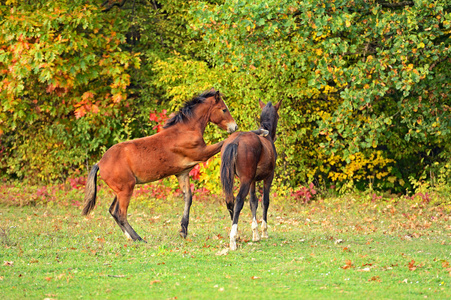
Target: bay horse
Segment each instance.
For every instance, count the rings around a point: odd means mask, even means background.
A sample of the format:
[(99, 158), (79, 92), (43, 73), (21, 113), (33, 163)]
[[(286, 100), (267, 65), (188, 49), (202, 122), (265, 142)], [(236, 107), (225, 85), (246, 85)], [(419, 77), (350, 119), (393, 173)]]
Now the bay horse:
[(116, 144), (107, 150), (99, 162), (93, 166), (88, 176), (85, 192), (85, 203), (82, 214), (86, 215), (94, 208), (96, 201), (96, 187), (97, 173), (100, 169), (100, 175), (105, 183), (113, 190), (115, 196), (109, 210), (114, 219), (127, 237), (135, 241), (143, 239), (134, 230), (127, 221), (127, 210), (136, 184), (152, 182), (172, 175), (176, 176), (184, 196), (185, 205), (181, 223), (180, 236), (187, 238), (190, 208), (192, 201), (192, 196), (189, 179), (189, 173), (198, 163), (207, 161), (211, 157), (220, 151), (223, 141), (212, 145), (206, 145), (203, 135), (207, 125), (210, 121), (230, 133), (236, 131), (238, 127), (229, 110), (218, 91), (211, 89), (185, 103), (178, 113), (168, 120), (163, 127), (163, 130), (153, 135)]
[[(269, 195), (270, 189), (274, 176), (277, 154), (274, 144), (276, 136), (276, 130), (279, 117), (278, 111), (282, 101), (273, 106), (270, 101), (266, 105), (259, 99), (259, 104), (262, 110), (260, 118), (260, 129), (270, 132), (267, 136), (255, 134), (255, 132), (237, 132), (231, 135), (225, 140), (221, 150), (221, 165), (220, 170), (221, 182), (225, 196), (225, 201), (232, 220), (232, 226), (230, 234), (230, 250), (236, 250), (236, 241), (239, 215), (243, 207), (245, 199), (250, 190), (250, 205), (253, 221), (252, 220), (253, 241), (260, 241), (256, 216), (256, 212), (258, 205), (258, 200), (255, 193), (255, 185), (257, 181), (263, 180), (264, 184), (263, 191), (262, 238), (268, 238), (267, 227), (267, 213), (269, 205)], [(235, 174), (240, 180), (240, 188), (235, 201), (234, 199), (233, 190)]]

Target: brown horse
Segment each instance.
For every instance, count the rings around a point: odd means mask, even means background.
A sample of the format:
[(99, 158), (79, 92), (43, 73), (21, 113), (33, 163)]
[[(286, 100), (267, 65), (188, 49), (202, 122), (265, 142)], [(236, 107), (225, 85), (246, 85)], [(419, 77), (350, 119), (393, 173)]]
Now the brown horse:
[(126, 236), (134, 240), (143, 240), (127, 222), (127, 211), (134, 188), (136, 184), (152, 182), (172, 175), (176, 176), (184, 196), (185, 206), (181, 224), (180, 236), (187, 238), (190, 208), (192, 201), (189, 179), (189, 172), (198, 163), (206, 161), (220, 151), (223, 141), (216, 144), (207, 146), (203, 138), (204, 131), (208, 123), (212, 122), (230, 133), (234, 132), (238, 128), (219, 92), (212, 89), (194, 98), (185, 104), (183, 108), (164, 125), (164, 129), (155, 135), (124, 142), (117, 144), (108, 149), (99, 162), (93, 166), (89, 174), (85, 190), (85, 204), (82, 215), (88, 214), (94, 207), (96, 202), (96, 179), (98, 169), (102, 178), (113, 191), (115, 195), (109, 211)]
[[(236, 250), (236, 246), (237, 226), (240, 213), (244, 204), (244, 201), (250, 190), (250, 204), (253, 220), (252, 225), (253, 237), (253, 241), (261, 240), (257, 228), (256, 212), (258, 205), (258, 200), (255, 193), (255, 182), (263, 180), (264, 184), (263, 193), (263, 210), (262, 233), (262, 238), (268, 238), (267, 227), (267, 214), (269, 203), (269, 195), (270, 189), (274, 176), (277, 154), (274, 144), (276, 136), (276, 130), (279, 117), (278, 111), (282, 101), (273, 106), (271, 102), (265, 105), (260, 99), (259, 103), (262, 110), (260, 118), (260, 128), (269, 131), (269, 135), (265, 136), (258, 135), (253, 132), (238, 132), (231, 135), (225, 140), (221, 150), (221, 181), (225, 195), (225, 199), (232, 221), (232, 228), (230, 234), (230, 250)], [(235, 174), (240, 180), (240, 189), (234, 202), (233, 189), (234, 180)]]

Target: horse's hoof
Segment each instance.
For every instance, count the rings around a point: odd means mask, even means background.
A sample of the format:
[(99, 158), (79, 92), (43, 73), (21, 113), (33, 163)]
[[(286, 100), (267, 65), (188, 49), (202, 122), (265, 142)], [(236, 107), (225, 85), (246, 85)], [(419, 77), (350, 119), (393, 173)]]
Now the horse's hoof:
[(236, 242), (232, 242), (231, 240), (230, 245), (230, 250), (234, 251), (235, 249), (236, 251), (237, 247)]
[(187, 235), (187, 233), (182, 231), (179, 232), (179, 233), (182, 238), (186, 239)]
[(261, 240), (261, 239), (258, 233), (255, 234), (254, 232), (252, 240), (253, 242), (257, 242)]

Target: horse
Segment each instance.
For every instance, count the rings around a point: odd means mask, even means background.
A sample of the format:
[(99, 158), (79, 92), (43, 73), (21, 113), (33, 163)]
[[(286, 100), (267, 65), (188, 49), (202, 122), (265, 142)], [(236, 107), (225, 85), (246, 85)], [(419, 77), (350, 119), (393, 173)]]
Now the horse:
[(229, 133), (236, 131), (238, 127), (222, 97), (219, 91), (212, 89), (202, 93), (184, 104), (180, 111), (167, 121), (160, 132), (153, 135), (123, 142), (114, 145), (106, 151), (100, 161), (94, 165), (89, 173), (85, 189), (85, 202), (82, 215), (86, 215), (94, 208), (96, 201), (96, 184), (98, 171), (103, 180), (115, 194), (114, 199), (109, 209), (110, 213), (128, 239), (144, 241), (127, 222), (127, 211), (135, 185), (151, 182), (173, 175), (177, 177), (179, 184), (184, 196), (185, 205), (181, 223), (180, 235), (185, 239), (188, 233), (189, 215), (192, 202), (192, 196), (189, 179), (189, 173), (198, 163), (207, 161), (211, 157), (219, 152), (224, 141), (211, 145), (206, 145), (203, 135), (209, 121)]
[[(270, 189), (274, 176), (277, 154), (274, 143), (276, 136), (276, 130), (279, 117), (278, 111), (282, 101), (273, 106), (270, 101), (266, 104), (259, 100), (259, 104), (262, 110), (260, 118), (260, 129), (266, 130), (270, 133), (266, 136), (263, 134), (259, 135), (254, 132), (236, 132), (232, 134), (225, 140), (221, 150), (221, 163), (220, 172), (221, 182), (225, 196), (225, 201), (232, 220), (232, 226), (230, 234), (230, 250), (236, 250), (236, 241), (239, 215), (243, 207), (245, 199), (250, 190), (250, 205), (253, 221), (252, 220), (253, 241), (260, 241), (256, 216), (256, 212), (258, 205), (258, 200), (255, 193), (255, 185), (257, 181), (264, 181), (263, 193), (262, 238), (268, 238), (267, 227), (267, 213), (269, 205), (269, 195)], [(240, 187), (235, 201), (233, 194), (234, 179), (236, 175), (240, 180)]]

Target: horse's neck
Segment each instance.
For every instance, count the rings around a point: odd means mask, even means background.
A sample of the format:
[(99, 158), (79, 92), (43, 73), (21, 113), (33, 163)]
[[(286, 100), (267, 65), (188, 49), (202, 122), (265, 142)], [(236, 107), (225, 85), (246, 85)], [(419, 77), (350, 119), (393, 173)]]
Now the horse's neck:
[(195, 114), (193, 118), (191, 118), (187, 124), (188, 125), (194, 130), (199, 132), (202, 137), (204, 133), (209, 121), (211, 112), (211, 107), (209, 106), (201, 106), (203, 107), (198, 107), (195, 112)]

